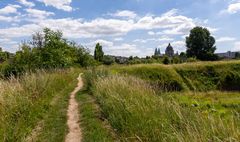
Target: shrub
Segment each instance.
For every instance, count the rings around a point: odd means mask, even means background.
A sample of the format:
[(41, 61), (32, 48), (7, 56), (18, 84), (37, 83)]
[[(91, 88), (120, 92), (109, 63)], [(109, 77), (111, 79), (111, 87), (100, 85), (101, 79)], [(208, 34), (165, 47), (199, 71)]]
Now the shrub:
[(235, 72), (228, 72), (230, 73), (226, 73), (228, 74), (224, 76), (223, 79), (222, 78), (219, 84), (219, 88), (223, 90), (232, 91), (240, 91), (240, 74)]
[(170, 60), (169, 57), (165, 56), (163, 60), (163, 64), (167, 65), (170, 64)]
[(103, 59), (103, 64), (108, 65), (112, 65), (114, 62), (114, 58), (110, 56), (104, 56)]

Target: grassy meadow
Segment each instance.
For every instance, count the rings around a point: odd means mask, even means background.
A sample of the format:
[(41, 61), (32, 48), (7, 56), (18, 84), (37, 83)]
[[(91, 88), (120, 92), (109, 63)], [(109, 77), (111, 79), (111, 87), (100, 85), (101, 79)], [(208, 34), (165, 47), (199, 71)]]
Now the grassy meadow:
[(89, 94), (96, 99), (95, 103), (99, 109), (98, 113), (101, 112), (101, 117), (95, 116), (101, 121), (103, 116), (110, 124), (120, 141), (187, 141), (205, 142), (206, 141), (240, 141), (240, 87), (240, 61), (223, 61), (221, 62), (204, 62), (175, 65), (162, 65), (156, 64), (142, 65), (120, 66), (100, 67), (97, 69), (90, 69), (85, 74), (85, 84), (88, 88)]
[(77, 82), (76, 78), (78, 75), (76, 71), (68, 69), (70, 70), (39, 71), (35, 73), (27, 73), (22, 76), (18, 78), (13, 77), (8, 80), (0, 80), (0, 141), (16, 142), (17, 141), (63, 141), (67, 131), (66, 120), (66, 114), (68, 102), (69, 94), (74, 88)]
[(202, 62), (173, 65), (151, 64), (102, 66), (87, 68), (89, 69), (71, 69), (47, 71), (38, 71), (34, 73), (26, 73), (18, 78), (14, 77), (0, 81), (0, 141), (7, 141), (12, 142), (19, 141), (28, 142), (33, 141), (48, 142), (63, 141), (68, 130), (66, 124), (67, 119), (66, 114), (68, 104), (69, 94), (73, 90), (77, 83), (76, 79), (79, 73), (83, 71), (84, 86), (83, 90), (79, 92), (76, 98), (79, 103), (80, 123), (84, 142), (105, 141), (103, 142), (119, 141), (160, 142), (158, 141), (201, 142), (234, 142), (240, 141), (240, 61), (222, 61), (220, 62)]

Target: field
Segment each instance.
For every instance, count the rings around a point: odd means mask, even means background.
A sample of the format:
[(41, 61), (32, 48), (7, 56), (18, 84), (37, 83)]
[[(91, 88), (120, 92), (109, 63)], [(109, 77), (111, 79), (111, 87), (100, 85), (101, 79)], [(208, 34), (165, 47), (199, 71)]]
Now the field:
[(19, 78), (12, 78), (8, 80), (0, 80), (0, 141), (63, 141), (68, 130), (66, 123), (67, 118), (66, 114), (68, 102), (69, 94), (77, 84), (76, 78), (80, 72), (83, 72), (84, 88), (78, 94), (76, 98), (79, 103), (80, 125), (84, 142), (103, 141), (109, 142), (114, 141), (138, 141), (142, 142), (175, 141), (187, 142), (224, 141), (234, 142), (240, 141), (240, 61), (223, 61), (219, 62), (202, 62), (173, 65), (150, 64), (101, 66), (85, 69), (74, 69), (47, 71), (39, 71), (35, 73), (28, 73)]
[(77, 75), (75, 71), (71, 70), (56, 70), (52, 71), (40, 71), (36, 73), (26, 74), (19, 78), (12, 78), (8, 80), (0, 80), (0, 85), (0, 141), (8, 141), (12, 142), (21, 141), (62, 141), (64, 138), (67, 131), (66, 122), (66, 117), (64, 112), (66, 111), (68, 103), (69, 93), (74, 88), (77, 81), (75, 79)]
[(100, 111), (103, 117), (107, 120), (118, 137), (122, 141), (240, 141), (240, 119), (239, 115), (240, 111), (240, 95), (239, 91), (240, 77), (240, 61), (231, 61), (229, 62), (205, 62), (176, 65), (168, 65), (170, 66), (156, 64), (144, 65), (122, 66), (101, 67), (97, 69), (90, 70), (85, 74), (86, 82), (89, 92), (96, 100), (95, 104), (99, 105)]

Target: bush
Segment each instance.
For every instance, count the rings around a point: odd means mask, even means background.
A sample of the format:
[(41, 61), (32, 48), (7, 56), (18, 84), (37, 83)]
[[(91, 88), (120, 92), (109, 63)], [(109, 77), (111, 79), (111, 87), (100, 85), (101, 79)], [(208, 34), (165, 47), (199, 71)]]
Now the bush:
[(232, 91), (240, 91), (240, 74), (235, 72), (229, 72), (228, 74), (227, 72), (227, 76), (226, 74), (224, 78), (223, 76), (223, 80), (222, 78), (219, 84), (219, 88), (223, 90)]
[(193, 57), (191, 57), (187, 59), (187, 62), (197, 62), (197, 59)]
[(112, 65), (114, 62), (114, 58), (110, 56), (104, 56), (103, 59), (103, 64), (108, 65)]
[(147, 65), (143, 65), (141, 66), (136, 66), (126, 67), (118, 69), (118, 72), (122, 74), (126, 74), (139, 77), (143, 79), (148, 81), (155, 89), (161, 92), (164, 91), (179, 91), (187, 89), (187, 88), (180, 76), (177, 73), (173, 68), (166, 66), (161, 65), (157, 66)]
[(0, 77), (3, 78), (8, 78), (12, 76), (13, 76), (15, 77), (20, 75), (24, 72), (24, 68), (18, 65), (11, 64), (7, 63), (3, 63), (5, 64), (2, 64), (0, 71)]
[(163, 60), (163, 64), (167, 65), (170, 64), (170, 60), (169, 57), (165, 56)]

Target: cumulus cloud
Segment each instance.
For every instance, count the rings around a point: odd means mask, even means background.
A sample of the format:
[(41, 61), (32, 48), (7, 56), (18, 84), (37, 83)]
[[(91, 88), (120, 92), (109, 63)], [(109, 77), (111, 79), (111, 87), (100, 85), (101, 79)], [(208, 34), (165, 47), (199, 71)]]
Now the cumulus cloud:
[(36, 5), (32, 2), (30, 2), (26, 0), (18, 0), (18, 2), (25, 6), (30, 7), (34, 7)]
[(220, 14), (234, 14), (240, 11), (240, 0), (233, 0), (227, 5), (229, 6), (225, 9), (221, 11), (220, 10)]
[(107, 14), (114, 17), (121, 17), (128, 18), (132, 18), (132, 19), (136, 17), (137, 15), (135, 12), (127, 10), (121, 10), (123, 11), (118, 11), (115, 13), (113, 13)]
[(21, 6), (17, 5), (9, 5), (5, 6), (5, 7), (0, 9), (0, 15), (14, 14), (18, 13), (17, 10), (19, 8), (21, 8)]
[(52, 6), (58, 9), (63, 10), (69, 12), (73, 10), (73, 9), (70, 5), (72, 1), (73, 0), (38, 0), (38, 1), (43, 3), (47, 6)]
[(237, 39), (233, 37), (221, 37), (219, 38), (215, 41), (220, 42), (226, 42), (235, 41)]
[(35, 9), (29, 8), (25, 10), (28, 14), (29, 17), (37, 18), (42, 19), (44, 19), (48, 17), (49, 16), (56, 15), (52, 12), (51, 12)]
[(231, 50), (236, 51), (240, 51), (240, 41), (238, 41), (234, 43), (234, 48)]
[(240, 11), (240, 1), (238, 1), (238, 2), (230, 4), (227, 9), (227, 12), (231, 14), (232, 14), (236, 13)]
[[(49, 17), (55, 14), (52, 12), (46, 11), (30, 8), (26, 8), (25, 19), (30, 19), (27, 24), (9, 27), (0, 29), (0, 38), (22, 38), (31, 36), (35, 32), (40, 30), (46, 27), (50, 28), (54, 30), (61, 30), (66, 38), (77, 39), (81, 39), (85, 38), (92, 39), (98, 39), (86, 44), (90, 47), (94, 47), (94, 45), (97, 42), (101, 43), (106, 49), (107, 53), (114, 53), (117, 55), (128, 56), (132, 55), (145, 56), (149, 54), (151, 55), (154, 49), (141, 47), (138, 43), (145, 43), (151, 41), (168, 44), (168, 42), (172, 42), (174, 39), (170, 36), (179, 34), (180, 35), (184, 35), (188, 34), (190, 29), (196, 25), (196, 21), (194, 19), (178, 14), (178, 10), (174, 9), (167, 12), (159, 16), (149, 15), (144, 16), (133, 19), (112, 17), (110, 18), (98, 18), (90, 20), (81, 19), (67, 18), (56, 19)], [(155, 38), (143, 39), (136, 39), (134, 43), (122, 43), (123, 38), (118, 37), (122, 37), (132, 31), (137, 31), (135, 30), (146, 32), (144, 31), (149, 31), (148, 34), (151, 35), (160, 36)], [(184, 47), (184, 42), (177, 41), (172, 43), (180, 52)], [(120, 43), (118, 44), (105, 40), (100, 38), (110, 38), (114, 41), (122, 41), (116, 43)], [(0, 16), (0, 22), (2, 18), (6, 21), (10, 21), (12, 20), (6, 17)], [(45, 1), (47, 0), (40, 0)]]

